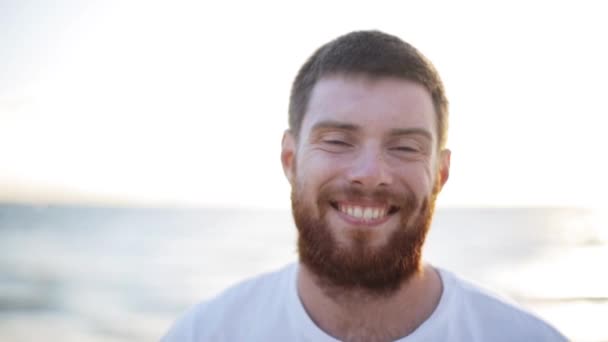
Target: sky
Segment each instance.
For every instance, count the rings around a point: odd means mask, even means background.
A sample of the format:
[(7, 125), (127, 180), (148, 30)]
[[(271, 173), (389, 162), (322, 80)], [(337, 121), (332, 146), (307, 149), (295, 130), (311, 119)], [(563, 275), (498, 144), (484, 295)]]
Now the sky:
[(605, 96), (608, 77), (605, 9), (600, 1), (423, 2), (403, 1), (211, 2), (161, 1), (25, 1), (0, 1), (0, 202), (39, 203), (74, 203), (126, 205), (289, 208), (289, 188), (280, 164), (280, 140), (287, 123), (287, 108), (290, 85), (299, 67), (316, 48), (339, 35), (355, 30), (378, 29), (398, 36), (414, 45), (434, 63), (442, 77), (450, 103), (450, 127), (448, 146), (452, 151), (451, 177), (439, 198), (439, 206), (557, 206), (602, 207), (608, 186), (603, 123), (608, 113)]

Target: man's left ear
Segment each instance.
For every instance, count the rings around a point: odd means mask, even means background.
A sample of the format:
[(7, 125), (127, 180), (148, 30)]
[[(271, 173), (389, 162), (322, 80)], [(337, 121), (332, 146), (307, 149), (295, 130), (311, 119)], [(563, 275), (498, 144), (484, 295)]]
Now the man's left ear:
[(438, 161), (439, 165), (438, 166), (438, 174), (440, 187), (442, 188), (448, 180), (449, 176), (451, 157), (451, 151), (448, 149), (444, 149), (440, 151)]

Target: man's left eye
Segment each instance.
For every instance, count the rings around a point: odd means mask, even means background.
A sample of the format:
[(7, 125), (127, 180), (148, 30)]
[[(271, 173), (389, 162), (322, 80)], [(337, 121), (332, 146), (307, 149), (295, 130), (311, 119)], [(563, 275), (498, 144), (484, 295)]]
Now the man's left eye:
[(407, 146), (399, 146), (391, 148), (393, 150), (403, 152), (415, 152), (419, 151), (415, 148)]

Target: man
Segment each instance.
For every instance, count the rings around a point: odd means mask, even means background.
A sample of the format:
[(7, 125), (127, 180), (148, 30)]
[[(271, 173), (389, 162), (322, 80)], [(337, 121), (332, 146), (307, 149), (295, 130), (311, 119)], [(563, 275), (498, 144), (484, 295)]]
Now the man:
[(376, 31), (348, 33), (319, 48), (301, 68), (293, 84), (289, 109), (289, 128), (283, 136), (281, 159), (284, 171), (292, 187), (292, 210), (298, 233), (299, 263), (245, 282), (228, 289), (218, 297), (193, 308), (165, 336), (164, 341), (525, 341), (563, 341), (565, 337), (535, 316), (478, 289), (448, 272), (421, 262), (421, 251), (433, 214), (435, 199), (448, 179), (451, 153), (446, 147), (448, 106), (442, 83), (433, 66), (415, 48), (395, 37)]

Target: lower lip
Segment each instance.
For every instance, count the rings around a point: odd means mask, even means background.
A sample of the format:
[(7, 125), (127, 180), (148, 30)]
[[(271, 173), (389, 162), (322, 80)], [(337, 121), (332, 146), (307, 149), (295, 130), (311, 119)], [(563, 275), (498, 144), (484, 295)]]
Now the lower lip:
[(380, 219), (372, 220), (368, 221), (355, 218), (344, 213), (334, 208), (333, 208), (338, 214), (341, 218), (350, 224), (355, 226), (364, 227), (371, 227), (378, 226), (388, 221), (391, 217), (391, 215), (388, 215)]

